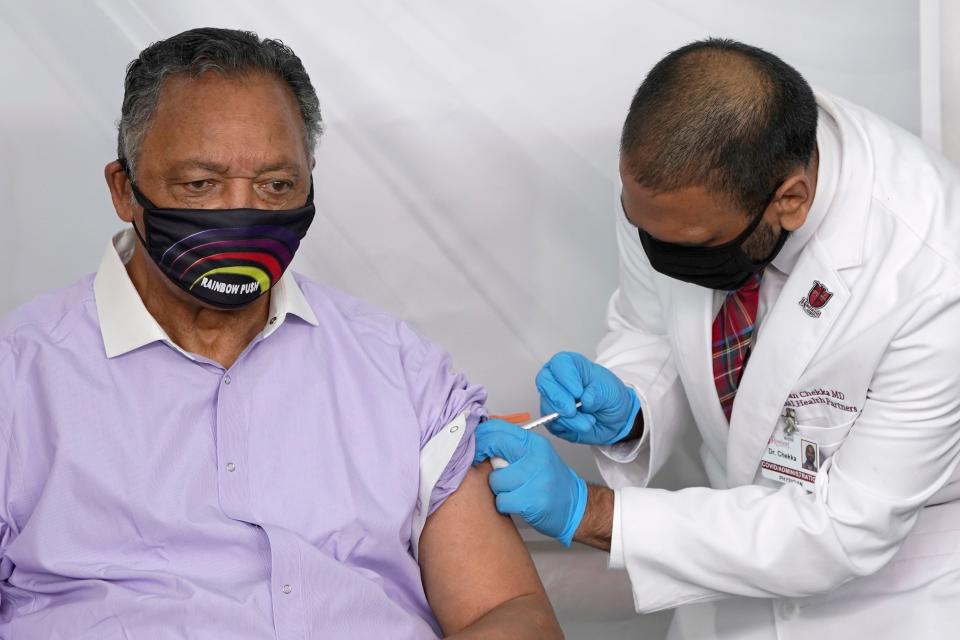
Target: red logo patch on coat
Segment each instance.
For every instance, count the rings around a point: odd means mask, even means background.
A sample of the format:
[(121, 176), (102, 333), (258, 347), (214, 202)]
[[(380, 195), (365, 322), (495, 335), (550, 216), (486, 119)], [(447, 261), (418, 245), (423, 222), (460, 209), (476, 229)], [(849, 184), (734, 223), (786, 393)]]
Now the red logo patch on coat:
[(817, 280), (815, 280), (806, 297), (802, 298), (798, 303), (810, 317), (819, 318), (823, 308), (833, 296), (833, 292), (829, 291), (826, 285)]
[(818, 281), (814, 281), (814, 283), (807, 295), (808, 302), (813, 308), (818, 309), (822, 308), (832, 297), (833, 293), (828, 290), (825, 285)]

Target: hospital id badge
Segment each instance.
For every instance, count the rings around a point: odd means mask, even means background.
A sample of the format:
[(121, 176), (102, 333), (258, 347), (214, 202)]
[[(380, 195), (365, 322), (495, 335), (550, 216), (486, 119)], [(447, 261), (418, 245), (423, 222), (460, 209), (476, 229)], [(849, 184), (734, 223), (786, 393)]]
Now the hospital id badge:
[(818, 442), (801, 437), (797, 430), (795, 410), (787, 407), (777, 423), (777, 427), (767, 444), (766, 450), (761, 461), (761, 473), (763, 477), (783, 483), (797, 484), (809, 492), (813, 492), (820, 461)]

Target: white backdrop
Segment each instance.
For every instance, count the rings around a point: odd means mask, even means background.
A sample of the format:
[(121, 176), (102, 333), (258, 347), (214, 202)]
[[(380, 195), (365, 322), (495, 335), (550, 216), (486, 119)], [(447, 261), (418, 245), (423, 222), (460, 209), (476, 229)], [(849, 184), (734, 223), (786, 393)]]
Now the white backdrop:
[[(65, 2), (0, 0), (0, 191), (3, 195), (0, 313), (96, 268), (110, 234), (119, 228), (102, 177), (103, 165), (115, 157), (115, 122), (119, 115), (124, 67), (148, 43), (194, 26), (242, 27), (285, 40), (301, 56), (319, 93), (328, 131), (321, 143), (316, 172), (318, 216), (294, 267), (403, 316), (452, 352), (457, 366), (489, 386), (493, 411), (537, 410), (533, 378), (541, 363), (558, 349), (592, 352), (601, 334), (605, 304), (616, 282), (615, 214), (617, 141), (629, 99), (650, 66), (669, 50), (708, 35), (733, 37), (776, 51), (815, 84), (866, 105), (915, 132), (920, 132), (918, 0), (809, 0), (803, 3), (763, 0), (630, 0), (334, 1), (208, 2), (198, 0)], [(597, 477), (587, 452), (563, 451), (590, 480)]]
[[(65, 2), (3, 0), (0, 24), (0, 190), (3, 194), (5, 251), (0, 254), (0, 314), (42, 291), (68, 283), (95, 268), (110, 233), (118, 228), (101, 174), (103, 165), (115, 156), (115, 122), (119, 115), (124, 67), (148, 42), (200, 25), (242, 27), (285, 40), (301, 56), (317, 88), (328, 129), (318, 152), (317, 198), (320, 214), (294, 267), (402, 315), (453, 352), (456, 365), (490, 387), (492, 410), (537, 410), (532, 379), (540, 364), (558, 349), (592, 352), (602, 330), (604, 305), (616, 282), (614, 231), (617, 135), (629, 100), (648, 68), (668, 50), (707, 35), (731, 36), (769, 48), (800, 69), (814, 83), (869, 106), (914, 131), (919, 131), (918, 11), (914, 0), (810, 1), (799, 11), (795, 3), (759, 1), (485, 1), (205, 2), (196, 0)], [(585, 451), (572, 457), (588, 476), (594, 473)]]
[(941, 14), (937, 16), (940, 29), (939, 40), (941, 55), (940, 67), (941, 75), (943, 153), (956, 164), (960, 165), (960, 40), (957, 36), (960, 31), (960, 2), (946, 0), (940, 4)]

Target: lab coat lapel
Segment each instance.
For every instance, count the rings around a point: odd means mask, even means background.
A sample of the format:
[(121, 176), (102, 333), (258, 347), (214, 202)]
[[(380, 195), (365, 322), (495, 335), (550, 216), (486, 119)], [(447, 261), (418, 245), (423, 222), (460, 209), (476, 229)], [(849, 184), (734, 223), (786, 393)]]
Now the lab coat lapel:
[[(827, 258), (823, 246), (816, 236), (811, 239), (772, 308), (761, 325), (734, 403), (727, 446), (727, 486), (734, 487), (752, 482), (767, 443), (783, 410), (784, 402), (831, 329), (850, 298), (850, 293), (836, 269)], [(826, 304), (815, 310), (820, 315), (814, 318), (806, 310), (802, 301), (808, 297), (815, 282), (823, 284), (832, 295)]]
[(675, 280), (670, 285), (673, 289), (673, 304), (672, 333), (674, 353), (678, 354), (677, 363), (681, 373), (688, 400), (706, 446), (717, 455), (725, 450), (727, 434), (726, 418), (723, 414), (713, 377), (711, 337), (711, 329), (714, 313), (714, 290)]
[[(874, 161), (861, 126), (834, 105), (836, 99), (818, 93), (818, 104), (834, 118), (839, 129), (841, 152), (838, 186), (829, 210), (815, 235), (809, 240), (777, 300), (760, 327), (756, 344), (740, 385), (731, 418), (726, 460), (727, 485), (733, 487), (752, 482), (758, 470), (760, 460), (788, 396), (834, 325), (850, 298), (850, 292), (839, 273), (860, 264), (866, 239), (863, 232), (870, 208), (874, 177)], [(824, 284), (833, 295), (817, 317), (810, 317), (799, 302), (809, 294), (815, 280)]]

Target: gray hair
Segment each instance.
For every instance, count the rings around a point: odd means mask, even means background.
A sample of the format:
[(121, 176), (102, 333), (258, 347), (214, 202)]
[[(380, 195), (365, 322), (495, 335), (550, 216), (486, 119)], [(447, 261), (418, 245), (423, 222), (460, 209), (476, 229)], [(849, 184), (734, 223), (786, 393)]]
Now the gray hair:
[(215, 28), (196, 28), (154, 43), (145, 49), (127, 66), (121, 116), (118, 127), (118, 158), (126, 161), (131, 179), (134, 175), (141, 145), (150, 125), (157, 106), (162, 85), (168, 77), (179, 75), (199, 76), (211, 71), (226, 75), (261, 73), (269, 74), (285, 81), (295, 96), (303, 122), (302, 133), (305, 147), (311, 160), (323, 127), (318, 98), (301, 61), (289, 47), (274, 39), (262, 39), (254, 32)]

